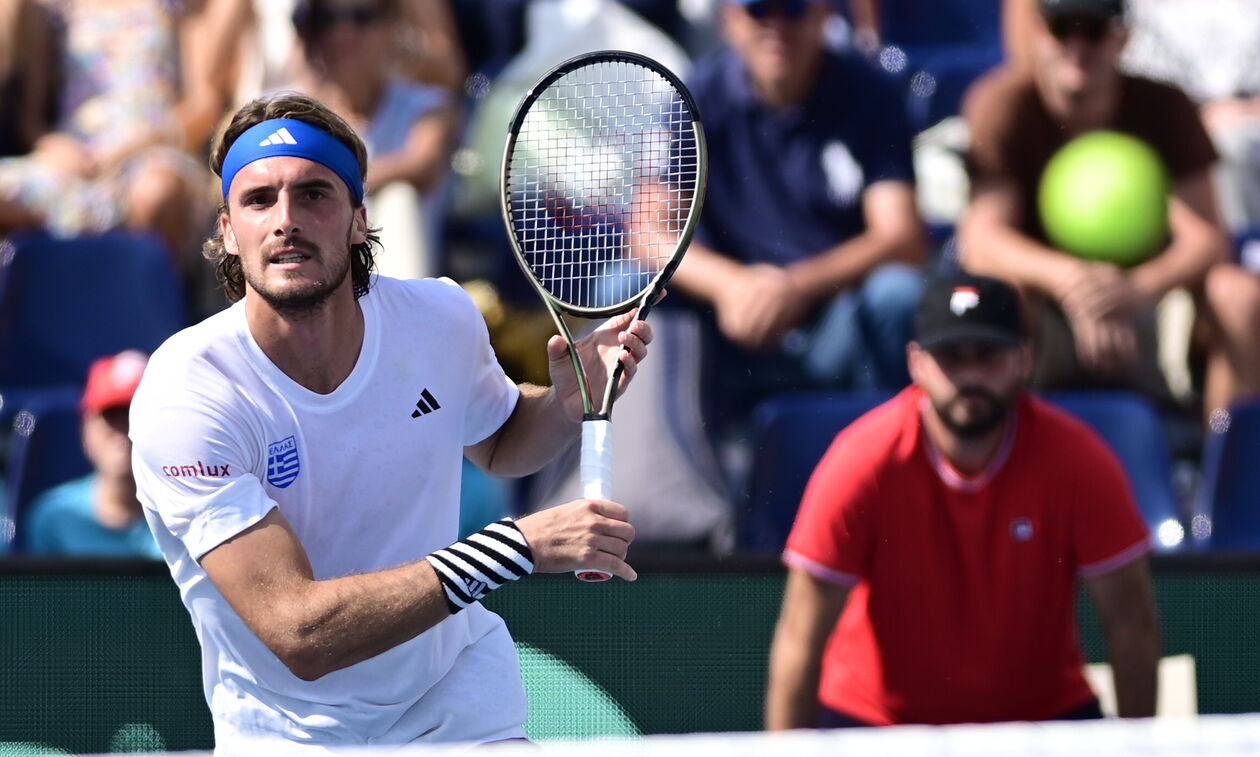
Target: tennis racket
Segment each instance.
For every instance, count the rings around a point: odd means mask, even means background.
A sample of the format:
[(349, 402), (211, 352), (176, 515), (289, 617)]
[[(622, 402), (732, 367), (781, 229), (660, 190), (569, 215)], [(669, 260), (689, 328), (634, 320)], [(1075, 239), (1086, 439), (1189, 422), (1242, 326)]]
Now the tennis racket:
[[(568, 348), (584, 408), (580, 470), (583, 497), (609, 499), (611, 491), (611, 409), (623, 365), (618, 361), (610, 373), (600, 404), (596, 405), (566, 317), (605, 318), (637, 308), (636, 320), (645, 318), (688, 246), (702, 206), (706, 175), (706, 152), (700, 118), (690, 94), (676, 76), (648, 57), (621, 51), (599, 51), (572, 58), (547, 73), (526, 93), (511, 120), (502, 163), (501, 209), (515, 258), (547, 307)], [(611, 574), (592, 568), (574, 571), (582, 581), (606, 581)]]

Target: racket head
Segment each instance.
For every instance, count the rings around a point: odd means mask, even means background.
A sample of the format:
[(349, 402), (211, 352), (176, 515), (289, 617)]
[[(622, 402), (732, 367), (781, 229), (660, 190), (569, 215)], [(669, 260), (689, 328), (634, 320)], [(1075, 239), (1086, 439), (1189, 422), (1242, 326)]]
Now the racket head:
[(652, 301), (676, 268), (691, 239), (702, 208), (707, 174), (707, 157), (700, 115), (690, 94), (679, 78), (651, 58), (626, 51), (606, 50), (577, 55), (547, 72), (523, 97), (510, 122), (501, 169), (501, 211), (516, 260), (541, 297), (558, 311), (585, 318), (608, 317)]

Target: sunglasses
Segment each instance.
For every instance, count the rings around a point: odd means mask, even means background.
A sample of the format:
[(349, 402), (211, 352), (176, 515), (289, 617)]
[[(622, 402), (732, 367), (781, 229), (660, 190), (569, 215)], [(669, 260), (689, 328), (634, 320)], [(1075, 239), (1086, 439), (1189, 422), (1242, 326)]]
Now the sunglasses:
[(321, 8), (313, 13), (311, 17), (311, 26), (316, 30), (325, 30), (333, 27), (343, 22), (349, 23), (359, 28), (366, 28), (380, 19), (384, 15), (380, 8), (369, 5), (340, 8)]
[(775, 16), (779, 16), (794, 20), (803, 16), (811, 0), (757, 0), (749, 3), (741, 3), (751, 18), (762, 20)]
[(1069, 17), (1052, 19), (1048, 24), (1051, 34), (1061, 42), (1076, 37), (1080, 37), (1090, 42), (1096, 42), (1102, 39), (1110, 29), (1111, 21), (1107, 19), (1092, 17)]

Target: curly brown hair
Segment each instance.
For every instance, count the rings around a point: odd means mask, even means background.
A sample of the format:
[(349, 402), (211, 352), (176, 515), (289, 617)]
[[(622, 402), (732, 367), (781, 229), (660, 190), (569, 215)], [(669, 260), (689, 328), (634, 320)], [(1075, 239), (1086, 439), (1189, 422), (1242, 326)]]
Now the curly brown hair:
[[(240, 108), (217, 140), (211, 153), (210, 166), (216, 176), (221, 176), (222, 166), (229, 148), (243, 132), (262, 121), (283, 118), (300, 120), (325, 130), (351, 150), (357, 160), (361, 179), (366, 178), (367, 152), (362, 140), (342, 118), (314, 98), (296, 93), (282, 93), (273, 96), (255, 99)], [(224, 245), (221, 229), (216, 225), (214, 232), (203, 244), (202, 253), (215, 267), (216, 275), (229, 301), (236, 302), (245, 295), (245, 280), (239, 256), (228, 253)], [(352, 283), (355, 298), (362, 297), (370, 290), (372, 274), (375, 266), (374, 248), (380, 248), (379, 228), (370, 228), (365, 242), (350, 246)], [(229, 214), (226, 199), (219, 209), (220, 215)], [(355, 208), (361, 206), (351, 197), (350, 201)]]

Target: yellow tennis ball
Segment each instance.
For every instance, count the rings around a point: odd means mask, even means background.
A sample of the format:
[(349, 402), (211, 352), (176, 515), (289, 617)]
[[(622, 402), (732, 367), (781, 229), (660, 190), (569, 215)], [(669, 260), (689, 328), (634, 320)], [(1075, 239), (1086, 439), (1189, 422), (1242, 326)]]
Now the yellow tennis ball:
[(1141, 262), (1159, 250), (1167, 242), (1169, 178), (1163, 162), (1152, 146), (1133, 136), (1115, 131), (1099, 130), (1075, 138), (1055, 153), (1043, 172), (1038, 189), (1038, 209), (1043, 227), (1049, 240), (1056, 248), (1083, 258), (1127, 266)]

